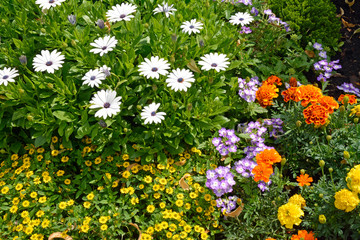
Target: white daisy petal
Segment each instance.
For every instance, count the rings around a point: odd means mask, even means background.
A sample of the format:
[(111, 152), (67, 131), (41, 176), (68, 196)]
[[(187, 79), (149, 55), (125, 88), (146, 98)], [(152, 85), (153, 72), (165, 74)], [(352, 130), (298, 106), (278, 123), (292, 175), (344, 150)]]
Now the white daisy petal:
[(247, 12), (243, 13), (241, 12), (239, 12), (232, 16), (231, 15), (229, 22), (234, 25), (236, 25), (240, 24), (242, 26), (248, 25), (250, 23), (254, 20), (253, 16), (252, 16), (248, 13)]
[(15, 69), (5, 67), (3, 70), (0, 70), (0, 85), (5, 84), (3, 85), (7, 86), (9, 82), (15, 82), (14, 78), (18, 76), (19, 75), (17, 70)]
[(47, 9), (51, 9), (49, 8), (54, 7), (60, 5), (62, 4), (60, 3), (67, 1), (65, 0), (36, 0), (35, 4), (41, 5), (39, 6), (43, 9), (41, 10)]
[(145, 59), (144, 58), (145, 62), (142, 62), (139, 66), (140, 75), (144, 76), (149, 79), (150, 78), (154, 78), (159, 79), (160, 75), (167, 75), (168, 71), (166, 70), (170, 68), (170, 64), (164, 59), (161, 59), (157, 56), (152, 56), (150, 60), (146, 58)]
[(64, 55), (61, 55), (61, 52), (57, 52), (57, 50), (52, 51), (51, 54), (47, 49), (46, 51), (42, 50), (40, 54), (36, 55), (34, 59), (33, 60), (33, 66), (35, 69), (35, 71), (39, 71), (43, 72), (46, 71), (49, 73), (54, 73), (55, 70), (57, 70), (62, 67), (63, 60), (65, 59)]
[(192, 19), (191, 21), (187, 21), (183, 23), (180, 27), (184, 33), (188, 33), (190, 36), (193, 33), (199, 33), (201, 28), (203, 28), (202, 26), (203, 24), (199, 22), (196, 22), (196, 19)]
[(148, 106), (145, 106), (143, 110), (140, 115), (141, 117), (141, 119), (145, 119), (144, 124), (148, 124), (148, 123), (152, 124), (153, 122), (157, 123), (161, 123), (161, 120), (164, 120), (164, 115), (166, 115), (166, 113), (162, 112), (156, 112), (159, 107), (160, 107), (160, 103), (156, 104), (157, 103), (152, 103)]
[(129, 21), (135, 16), (131, 15), (131, 14), (137, 11), (136, 10), (137, 6), (129, 3), (122, 3), (121, 5), (117, 4), (117, 5), (112, 7), (112, 9), (107, 11), (106, 14), (107, 19), (108, 17), (109, 22), (128, 21)]
[(201, 69), (204, 70), (208, 71), (212, 69), (216, 70), (218, 72), (221, 70), (225, 70), (228, 66), (231, 63), (227, 61), (228, 59), (225, 54), (211, 53), (209, 54), (204, 55), (206, 56), (199, 58), (203, 61), (199, 61), (198, 64), (202, 66)]
[(90, 43), (90, 45), (96, 48), (90, 50), (90, 52), (94, 52), (92, 53), (97, 54), (99, 53), (101, 57), (102, 56), (110, 51), (114, 50), (113, 49), (116, 45), (118, 41), (117, 41), (115, 37), (105, 36), (104, 38), (100, 38), (96, 39), (93, 43)]
[(173, 15), (175, 11), (177, 11), (174, 7), (173, 9), (173, 4), (169, 6), (168, 3), (164, 3), (164, 1), (162, 5), (158, 4), (157, 8), (154, 9), (154, 14), (161, 13), (161, 12), (165, 13), (165, 16), (168, 17), (171, 15)]
[(92, 105), (88, 108), (101, 108), (95, 113), (95, 117), (100, 117), (105, 119), (108, 117), (112, 117), (110, 116), (115, 115), (120, 111), (121, 97), (116, 97), (116, 92), (111, 90), (101, 90), (95, 94), (90, 102)]

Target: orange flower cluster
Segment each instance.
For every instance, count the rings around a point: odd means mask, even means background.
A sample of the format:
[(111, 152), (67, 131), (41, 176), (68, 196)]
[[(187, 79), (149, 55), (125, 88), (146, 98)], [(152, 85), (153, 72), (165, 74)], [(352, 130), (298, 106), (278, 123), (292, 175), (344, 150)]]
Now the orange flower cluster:
[(310, 183), (313, 182), (313, 178), (311, 176), (310, 178), (308, 174), (302, 175), (304, 174), (300, 174), (300, 176), (296, 176), (298, 177), (296, 179), (299, 184), (299, 186), (303, 186), (305, 185), (310, 186)]
[(272, 105), (272, 99), (278, 97), (278, 93), (276, 93), (280, 90), (275, 86), (278, 85), (282, 85), (281, 79), (274, 75), (271, 75), (267, 80), (263, 81), (262, 86), (257, 90), (256, 94), (256, 98), (260, 105), (264, 108), (265, 108)]
[(291, 100), (295, 101), (296, 97), (297, 87), (290, 87), (289, 89), (282, 91), (281, 95), (283, 95), (284, 99), (285, 102), (289, 102), (287, 101)]
[(334, 111), (334, 109), (338, 109), (339, 108), (339, 104), (337, 103), (333, 97), (327, 96), (323, 96), (318, 99), (318, 103), (322, 106), (327, 110), (329, 114), (332, 114)]
[(281, 162), (281, 157), (278, 152), (274, 149), (265, 149), (265, 150), (261, 152), (256, 155), (256, 159), (257, 165), (252, 171), (252, 173), (256, 174), (254, 176), (254, 181), (258, 182), (259, 181), (261, 180), (265, 182), (269, 182), (269, 178), (272, 173), (273, 173), (273, 169), (272, 165), (275, 163)]
[(321, 105), (315, 104), (313, 104), (303, 110), (303, 115), (306, 120), (304, 121), (308, 124), (314, 123), (316, 128), (326, 124), (328, 119), (329, 113), (325, 107)]
[(355, 95), (345, 94), (345, 95), (343, 94), (342, 93), (338, 99), (338, 101), (342, 103), (343, 105), (344, 103), (344, 101), (343, 100), (346, 95), (349, 99), (348, 104), (352, 105), (356, 103), (357, 103), (357, 99)]
[(291, 240), (317, 240), (317, 238), (315, 238), (313, 233), (311, 230), (309, 233), (305, 230), (298, 230), (298, 234), (296, 235), (292, 235)]

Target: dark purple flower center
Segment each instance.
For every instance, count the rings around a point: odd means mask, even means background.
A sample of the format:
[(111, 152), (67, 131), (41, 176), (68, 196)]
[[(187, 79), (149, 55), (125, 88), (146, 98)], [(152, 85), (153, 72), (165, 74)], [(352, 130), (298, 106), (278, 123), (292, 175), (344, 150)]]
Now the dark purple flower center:
[(49, 0), (49, 3), (54, 3), (56, 1), (54, 0)]
[(152, 113), (151, 111), (151, 116), (155, 116), (156, 114), (156, 112), (154, 110)]
[(180, 83), (184, 82), (184, 79), (183, 78), (179, 78), (176, 80)]
[(121, 13), (120, 18), (125, 18), (126, 16), (126, 14), (122, 14)]
[(46, 66), (50, 66), (54, 63), (52, 61), (48, 61), (47, 63), (46, 61)]
[(214, 68), (218, 66), (216, 63), (212, 63), (211, 66), (211, 67), (215, 67)]
[(103, 46), (102, 49), (102, 50), (106, 50), (107, 48), (107, 46)]
[(245, 19), (243, 18), (239, 18), (239, 21), (243, 21)]
[(193, 29), (195, 27), (192, 25), (188, 28)]
[(153, 72), (157, 72), (158, 70), (158, 68), (154, 67), (150, 70)]
[(91, 76), (90, 80), (95, 80), (96, 78), (96, 76)]
[(105, 108), (109, 108), (110, 107), (110, 103), (106, 102), (105, 102), (103, 106)]
[(2, 77), (4, 78), (2, 79), (5, 79), (10, 78), (8, 77), (10, 76), (6, 75)]

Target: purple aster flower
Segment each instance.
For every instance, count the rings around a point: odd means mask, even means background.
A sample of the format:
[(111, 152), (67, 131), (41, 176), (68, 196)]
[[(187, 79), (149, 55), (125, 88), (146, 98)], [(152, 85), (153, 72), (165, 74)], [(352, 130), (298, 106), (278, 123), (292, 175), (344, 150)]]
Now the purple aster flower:
[(215, 147), (219, 146), (219, 144), (220, 144), (222, 139), (217, 137), (214, 137), (212, 141), (212, 142)]
[(226, 146), (222, 146), (224, 147), (219, 151), (220, 153), (220, 155), (225, 156), (229, 153), (229, 151)]
[(328, 72), (326, 72), (323, 74), (326, 79), (329, 79), (330, 78), (332, 74)]
[(323, 69), (324, 71), (328, 72), (332, 72), (333, 70), (333, 68), (331, 66), (327, 65), (328, 66), (324, 66)]
[(219, 131), (219, 136), (221, 137), (225, 137), (225, 136), (227, 132), (228, 131), (224, 128), (221, 128)]
[(250, 34), (252, 31), (250, 27), (242, 26), (241, 29), (240, 34)]
[(269, 189), (266, 184), (266, 183), (262, 181), (258, 184), (258, 188), (263, 192), (266, 190), (270, 190)]
[(220, 183), (220, 188), (224, 190), (227, 190), (229, 186), (229, 185), (226, 180), (222, 180)]
[(271, 10), (270, 9), (266, 9), (265, 11), (264, 9), (264, 14), (268, 15), (272, 15), (273, 14)]
[(314, 66), (313, 64), (315, 70), (319, 71), (320, 69), (321, 71), (321, 66), (317, 61), (315, 64), (314, 62)]
[(320, 74), (317, 78), (318, 81), (322, 81), (325, 82), (326, 81), (326, 77), (322, 74)]
[(253, 16), (257, 16), (259, 13), (259, 11), (254, 7), (253, 6), (250, 12), (253, 14), (255, 15)]
[(249, 172), (245, 171), (246, 172), (241, 173), (242, 176), (246, 178), (249, 178), (251, 176)]
[(237, 146), (235, 145), (231, 145), (228, 149), (229, 152), (236, 152), (237, 150)]
[(215, 170), (213, 170), (209, 169), (209, 171), (208, 169), (206, 173), (207, 179), (215, 179), (217, 176), (217, 174)]
[(322, 58), (326, 59), (327, 57), (327, 52), (325, 51), (320, 51), (318, 55)]
[(220, 186), (220, 181), (216, 179), (213, 179), (210, 184), (211, 189), (215, 190), (216, 189)]
[(327, 66), (328, 64), (327, 60), (322, 60), (318, 62), (321, 66)]
[(319, 50), (323, 50), (322, 45), (319, 43), (315, 42), (313, 45), (313, 46), (315, 49), (321, 51)]

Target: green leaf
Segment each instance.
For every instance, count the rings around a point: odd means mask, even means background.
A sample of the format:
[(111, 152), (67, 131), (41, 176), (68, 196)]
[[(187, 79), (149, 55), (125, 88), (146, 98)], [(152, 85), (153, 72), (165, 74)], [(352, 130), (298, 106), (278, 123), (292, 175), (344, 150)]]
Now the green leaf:
[(54, 110), (53, 115), (59, 119), (67, 122), (71, 122), (75, 120), (75, 119), (74, 115), (68, 112), (63, 111), (59, 110), (57, 111), (55, 111)]
[(192, 59), (188, 62), (187, 66), (188, 68), (195, 72), (200, 73), (201, 73), (201, 71), (197, 66), (194, 60)]
[(18, 49), (22, 48), (22, 42), (20, 40), (13, 38), (13, 41), (15, 45)]
[(212, 120), (212, 124), (216, 127), (219, 128), (223, 127), (224, 124), (230, 121), (231, 120), (225, 117), (226, 116), (219, 115), (217, 116)]
[(40, 136), (36, 138), (35, 141), (35, 147), (37, 147), (41, 146), (46, 143), (47, 140), (45, 136)]

